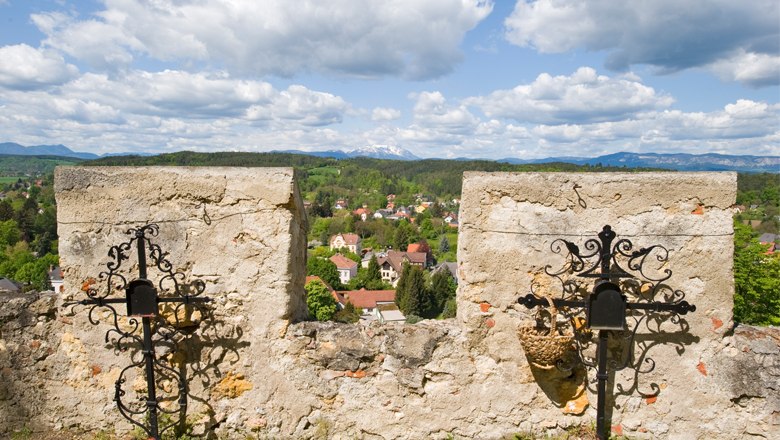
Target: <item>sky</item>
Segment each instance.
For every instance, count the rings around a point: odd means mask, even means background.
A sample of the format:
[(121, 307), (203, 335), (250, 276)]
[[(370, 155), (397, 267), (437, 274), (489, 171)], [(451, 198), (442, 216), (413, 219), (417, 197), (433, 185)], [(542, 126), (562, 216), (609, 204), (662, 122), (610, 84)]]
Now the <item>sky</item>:
[(499, 158), (592, 157), (615, 152), (780, 155), (780, 3), (776, 0), (659, 0), (636, 2), (619, 0), (151, 0), (0, 0), (0, 141), (26, 145), (63, 144), (76, 151), (97, 153), (198, 151), (349, 150), (378, 145), (403, 148), (422, 158)]

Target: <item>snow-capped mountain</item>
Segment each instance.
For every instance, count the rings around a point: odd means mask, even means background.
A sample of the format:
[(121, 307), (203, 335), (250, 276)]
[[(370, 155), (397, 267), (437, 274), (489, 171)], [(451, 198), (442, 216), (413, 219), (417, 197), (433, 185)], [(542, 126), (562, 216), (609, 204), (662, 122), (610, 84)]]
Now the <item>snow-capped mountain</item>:
[(407, 150), (397, 146), (377, 145), (371, 145), (352, 150), (347, 152), (350, 157), (367, 157), (379, 159), (408, 160), (417, 160), (421, 159)]

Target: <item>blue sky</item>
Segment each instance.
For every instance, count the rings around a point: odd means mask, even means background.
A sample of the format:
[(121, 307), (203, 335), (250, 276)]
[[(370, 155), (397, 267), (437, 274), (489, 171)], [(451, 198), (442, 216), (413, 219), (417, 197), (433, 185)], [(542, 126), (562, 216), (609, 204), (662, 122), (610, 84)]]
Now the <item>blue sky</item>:
[(618, 0), (538, 0), (534, 1), (440, 0), (311, 0), (93, 0), (0, 0), (0, 140), (30, 145), (63, 143), (75, 150), (98, 153), (191, 151), (349, 150), (375, 145), (402, 147), (420, 157), (535, 158), (558, 156), (593, 156), (623, 151), (780, 155), (780, 3), (775, 0), (655, 0), (647, 3)]

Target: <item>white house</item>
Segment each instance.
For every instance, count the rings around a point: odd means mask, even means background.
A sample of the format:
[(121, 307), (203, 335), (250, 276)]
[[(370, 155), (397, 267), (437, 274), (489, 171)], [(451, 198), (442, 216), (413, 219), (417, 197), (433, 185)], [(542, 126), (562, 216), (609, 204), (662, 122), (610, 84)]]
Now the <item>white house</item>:
[(330, 261), (332, 261), (336, 266), (339, 273), (340, 280), (342, 284), (347, 284), (353, 277), (357, 276), (358, 263), (340, 254), (337, 254), (330, 257)]
[(362, 241), (360, 237), (356, 234), (352, 233), (344, 233), (335, 235), (330, 238), (330, 249), (335, 250), (345, 248), (354, 253), (360, 254), (362, 247)]

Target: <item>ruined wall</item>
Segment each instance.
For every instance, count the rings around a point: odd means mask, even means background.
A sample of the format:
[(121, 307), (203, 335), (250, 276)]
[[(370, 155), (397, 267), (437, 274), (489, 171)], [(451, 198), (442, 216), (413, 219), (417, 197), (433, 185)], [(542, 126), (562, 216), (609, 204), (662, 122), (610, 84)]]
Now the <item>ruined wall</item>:
[[(545, 433), (593, 423), (595, 396), (583, 386), (594, 373), (580, 369), (564, 372), (530, 367), (519, 344), (515, 328), (531, 314), (515, 300), (527, 293), (545, 265), (561, 263), (550, 251), (550, 241), (563, 235), (576, 242), (592, 237), (606, 222), (637, 245), (662, 244), (670, 250), (668, 267), (675, 273), (669, 282), (699, 308), (685, 318), (686, 328), (667, 322), (658, 325), (670, 334), (637, 331), (657, 364), (654, 372), (639, 376), (640, 391), (657, 382), (661, 394), (646, 400), (634, 389), (616, 397), (617, 408), (610, 414), (615, 429), (636, 438), (742, 438), (754, 434), (772, 438), (780, 422), (777, 386), (780, 371), (779, 332), (744, 327), (731, 334), (731, 206), (736, 191), (734, 174), (465, 174), (459, 254), (458, 319), (406, 325), (347, 325), (331, 323), (294, 322), (305, 313), (302, 284), (305, 270), (305, 221), (290, 169), (180, 168), (62, 168), (56, 173), (60, 250), (66, 281), (66, 295), (6, 300), (0, 322), (0, 366), (6, 387), (0, 389), (1, 434), (25, 424), (39, 430), (59, 428), (92, 431), (109, 427), (123, 433), (130, 428), (116, 412), (112, 386), (128, 354), (115, 355), (103, 339), (107, 325), (89, 325), (86, 307), (62, 307), (69, 298), (83, 298), (82, 281), (106, 268), (108, 247), (127, 240), (123, 230), (154, 220), (160, 224), (159, 242), (179, 271), (207, 282), (206, 294), (213, 296), (214, 324), (204, 325), (188, 350), (187, 370), (192, 379), (189, 419), (197, 433), (220, 438), (499, 438), (517, 433)], [(630, 375), (614, 377), (612, 388), (631, 383)]]

